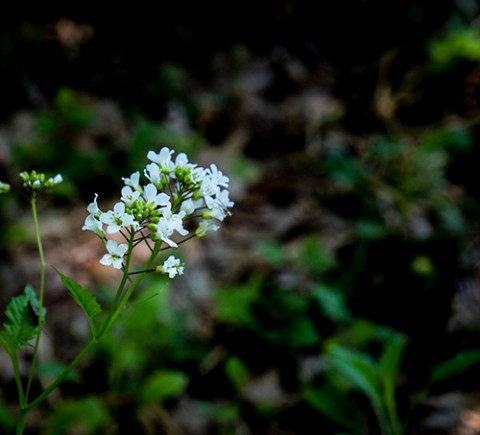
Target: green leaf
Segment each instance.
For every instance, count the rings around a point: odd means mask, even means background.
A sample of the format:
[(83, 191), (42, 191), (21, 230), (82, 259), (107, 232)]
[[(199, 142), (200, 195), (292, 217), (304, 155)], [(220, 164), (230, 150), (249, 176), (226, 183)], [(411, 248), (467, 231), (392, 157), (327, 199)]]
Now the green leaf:
[(252, 311), (253, 303), (258, 300), (260, 292), (261, 281), (261, 277), (254, 277), (245, 284), (234, 288), (228, 288), (219, 290), (216, 296), (217, 300), (216, 315), (217, 319), (223, 322), (237, 326), (243, 326), (248, 327), (255, 323), (254, 317)]
[(335, 322), (346, 322), (351, 320), (351, 315), (345, 303), (344, 294), (333, 288), (320, 284), (313, 289), (313, 296), (314, 298), (320, 306), (326, 316), (331, 320)]
[(19, 344), (15, 338), (15, 337), (8, 333), (4, 331), (0, 331), (0, 344), (9, 355), (13, 355), (19, 348)]
[(395, 382), (399, 369), (404, 348), (406, 344), (406, 340), (404, 336), (399, 334), (395, 334), (386, 345), (385, 349), (380, 359), (379, 364), (383, 379), (391, 383)]
[(314, 408), (333, 421), (352, 430), (356, 433), (363, 433), (362, 428), (358, 421), (356, 419), (352, 418), (357, 410), (353, 402), (347, 398), (346, 394), (342, 394), (341, 390), (331, 385), (327, 384), (319, 388), (307, 387), (303, 392), (304, 399)]
[(399, 334), (394, 334), (388, 342), (380, 359), (379, 364), (384, 390), (384, 402), (389, 415), (391, 424), (395, 429), (395, 433), (400, 433), (400, 423), (398, 419), (395, 392), (398, 374), (400, 367), (406, 340), (404, 336)]
[(338, 345), (333, 345), (330, 351), (330, 356), (329, 361), (332, 368), (354, 387), (362, 391), (369, 397), (371, 401), (377, 404), (381, 403), (381, 398), (379, 388), (378, 366), (375, 362), (369, 355), (353, 351)]
[(50, 435), (73, 433), (89, 434), (108, 433), (108, 427), (112, 427), (112, 422), (106, 404), (98, 397), (91, 396), (75, 399), (60, 401), (56, 407), (54, 412), (48, 422), (45, 434)]
[(141, 397), (144, 403), (149, 403), (157, 400), (162, 401), (168, 398), (176, 397), (183, 392), (188, 383), (188, 377), (183, 372), (172, 370), (162, 370), (157, 372), (150, 376), (147, 380), (141, 391)]
[(234, 385), (237, 390), (239, 390), (245, 385), (249, 378), (249, 371), (246, 365), (237, 357), (231, 356), (226, 362), (225, 366), (225, 370), (229, 379)]
[(13, 430), (15, 426), (15, 422), (14, 417), (11, 411), (7, 405), (3, 400), (0, 400), (0, 428), (5, 429), (6, 434), (7, 433), (11, 433), (8, 431), (13, 431)]
[(32, 287), (27, 284), (23, 294), (12, 298), (5, 311), (6, 319), (4, 323), (4, 332), (1, 337), (11, 351), (17, 350), (22, 346), (28, 346), (30, 341), (34, 338), (38, 330), (38, 322), (35, 311), (31, 308), (39, 307), (39, 302)]
[(59, 276), (62, 282), (78, 305), (81, 307), (87, 316), (91, 329), (93, 336), (96, 336), (96, 328), (93, 319), (97, 314), (101, 312), (101, 307), (94, 296), (90, 292), (90, 291), (84, 288), (79, 284), (66, 276), (53, 266), (52, 267)]
[(480, 350), (473, 349), (471, 350), (463, 351), (450, 359), (436, 366), (433, 370), (430, 380), (431, 384), (447, 379), (457, 374), (465, 372), (480, 361)]
[(345, 380), (351, 383), (353, 387), (363, 392), (369, 399), (378, 419), (381, 428), (388, 432), (390, 426), (385, 411), (378, 365), (368, 354), (353, 351), (338, 345), (333, 345), (330, 350), (330, 366)]

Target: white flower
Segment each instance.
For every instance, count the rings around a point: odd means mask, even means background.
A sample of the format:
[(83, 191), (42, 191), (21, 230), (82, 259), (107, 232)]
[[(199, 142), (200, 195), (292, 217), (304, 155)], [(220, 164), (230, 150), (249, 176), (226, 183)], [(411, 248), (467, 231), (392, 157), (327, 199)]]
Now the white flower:
[(132, 173), (130, 177), (131, 178), (122, 177), (122, 181), (123, 180), (125, 185), (128, 186), (132, 187), (133, 189), (138, 190), (139, 186), (140, 174), (137, 170), (136, 172)]
[(203, 176), (201, 187), (201, 191), (203, 195), (208, 196), (212, 196), (216, 194), (220, 191), (220, 187), (224, 187), (227, 188), (229, 183), (229, 178), (223, 175), (223, 173), (217, 168), (215, 164), (211, 164), (209, 169), (206, 169)]
[(111, 239), (106, 242), (106, 246), (108, 253), (104, 255), (100, 261), (100, 263), (107, 266), (112, 265), (116, 269), (120, 269), (122, 266), (123, 258), (125, 254), (128, 249), (128, 244), (119, 244)]
[[(188, 166), (188, 158), (186, 154), (184, 153), (179, 153), (176, 158), (175, 163), (175, 167), (178, 168), (183, 168)], [(192, 167), (196, 165), (191, 165)]]
[(63, 178), (61, 174), (58, 174), (48, 179), (45, 184), (46, 187), (52, 187), (57, 184), (61, 183), (63, 180)]
[(93, 202), (88, 205), (87, 210), (90, 214), (91, 215), (95, 217), (99, 217), (102, 213), (102, 212), (99, 208), (97, 202), (98, 194), (95, 194), (95, 198), (94, 198)]
[(125, 213), (125, 204), (121, 202), (115, 204), (113, 211), (110, 210), (104, 213), (100, 217), (100, 221), (108, 225), (107, 229), (107, 233), (111, 234), (119, 232), (122, 227), (126, 227), (131, 226), (135, 223), (134, 218), (132, 215)]
[(191, 182), (197, 185), (203, 182), (205, 175), (206, 170), (204, 168), (200, 167), (191, 168), (190, 177)]
[(152, 163), (147, 165), (144, 171), (144, 174), (147, 179), (156, 186), (161, 186), (162, 177), (159, 166), (155, 163)]
[(204, 237), (208, 232), (217, 231), (219, 228), (219, 226), (215, 224), (210, 220), (202, 220), (199, 225), (194, 234), (198, 237)]
[(157, 188), (153, 184), (149, 184), (144, 187), (143, 197), (145, 200), (145, 206), (151, 210), (155, 209), (159, 206), (163, 206), (169, 203), (169, 199), (170, 199), (168, 195), (162, 192), (157, 194)]
[(184, 200), (181, 205), (181, 211), (183, 211), (184, 212), (186, 216), (190, 215), (194, 212), (196, 208), (195, 207), (194, 201), (190, 199), (186, 199), (188, 200)]
[(172, 255), (168, 257), (168, 258), (163, 264), (162, 266), (157, 267), (157, 270), (164, 273), (169, 275), (169, 278), (173, 278), (177, 275), (182, 275), (184, 270), (184, 266), (183, 266), (178, 258), (176, 258)]
[(149, 151), (147, 155), (147, 158), (152, 161), (158, 164), (162, 169), (165, 168), (170, 168), (171, 170), (171, 157), (174, 151), (166, 147), (163, 147), (158, 154), (154, 153), (153, 151)]
[(227, 188), (229, 184), (229, 178), (226, 176), (219, 170), (218, 169), (215, 164), (211, 164), (210, 167), (210, 172), (207, 168), (207, 172), (211, 179), (219, 186)]
[(104, 232), (102, 223), (94, 216), (92, 215), (88, 215), (85, 220), (84, 225), (82, 228), (82, 230), (92, 231), (98, 235), (102, 238), (106, 237), (105, 236), (105, 232)]
[(127, 206), (131, 207), (135, 201), (139, 198), (140, 194), (140, 192), (136, 190), (132, 190), (131, 186), (126, 186), (122, 188), (121, 193), (122, 194), (121, 199)]
[(162, 240), (166, 243), (171, 247), (179, 247), (172, 239), (171, 241), (170, 237), (176, 230), (179, 234), (184, 235), (188, 234), (187, 230), (183, 228), (183, 223), (182, 219), (185, 215), (185, 212), (182, 211), (176, 215), (171, 212), (171, 206), (169, 202), (166, 207), (163, 208), (162, 212), (162, 216), (159, 220), (156, 230), (156, 234), (158, 238)]
[(229, 200), (229, 194), (228, 190), (224, 190), (217, 193), (214, 198), (210, 197), (209, 196), (205, 197), (205, 203), (209, 210), (210, 211), (206, 213), (207, 217), (212, 217), (217, 219), (222, 222), (229, 213), (227, 209), (233, 206), (234, 202)]

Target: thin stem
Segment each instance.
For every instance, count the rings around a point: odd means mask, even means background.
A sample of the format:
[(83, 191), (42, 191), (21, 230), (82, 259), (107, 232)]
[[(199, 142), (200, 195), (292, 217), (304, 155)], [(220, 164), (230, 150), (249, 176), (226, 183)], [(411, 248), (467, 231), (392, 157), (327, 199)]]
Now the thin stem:
[(55, 390), (58, 386), (78, 364), (96, 343), (98, 338), (100, 338), (104, 331), (95, 338), (92, 338), (83, 349), (79, 353), (76, 357), (62, 372), (36, 399), (29, 403), (25, 405), (22, 409), (27, 412), (40, 404), (51, 392)]
[[(109, 329), (113, 323), (122, 311), (136, 288), (138, 286), (145, 276), (145, 274), (141, 274), (130, 284), (118, 306), (114, 311), (114, 307), (112, 307), (112, 312), (107, 321), (102, 332), (102, 333)], [(161, 244), (157, 242), (150, 257), (145, 266), (147, 271), (151, 266), (161, 249), (160, 248)]]
[(36, 195), (32, 193), (31, 202), (31, 206), (34, 225), (34, 229), (37, 245), (39, 255), (40, 265), (39, 312), (38, 321), (38, 328), (35, 340), (34, 349), (31, 363), (29, 373), (25, 395), (25, 403), (28, 402), (28, 398), (32, 382), (38, 354), (40, 339), (44, 321), (43, 305), (44, 301), (45, 277), (45, 273), (46, 265), (40, 233), (36, 204)]
[[(130, 284), (124, 294), (124, 290), (128, 279), (130, 279), (128, 270), (130, 264), (134, 233), (132, 233), (129, 240), (129, 248), (125, 263), (123, 276), (118, 288), (108, 317), (102, 329), (96, 334), (91, 339), (80, 352), (76, 357), (62, 372), (35, 400), (28, 402), (28, 396), (22, 397), (21, 383), (18, 384), (20, 399), (20, 412), (17, 427), (17, 435), (22, 435), (24, 430), (26, 414), (32, 409), (40, 404), (51, 392), (55, 390), (58, 386), (79, 363), (104, 334), (108, 332), (116, 319), (122, 311), (136, 288), (144, 278), (145, 274), (141, 274)], [(146, 264), (146, 268), (149, 269), (160, 251), (161, 244), (157, 243), (153, 249), (149, 259)], [(38, 236), (39, 249), (41, 257), (42, 268), (44, 269), (43, 251), (41, 249), (41, 244)], [(35, 211), (34, 217), (36, 232), (38, 234), (38, 221), (36, 217), (36, 210), (33, 203), (32, 207)], [(43, 302), (43, 290), (44, 282), (42, 277), (41, 292), (41, 299)], [(34, 354), (35, 356), (38, 346), (38, 335)], [(29, 381), (29, 387), (31, 380), (33, 370), (31, 370)], [(19, 374), (18, 375), (18, 381), (20, 381)], [(44, 277), (44, 271), (41, 275)]]
[(129, 279), (129, 273), (128, 273), (131, 257), (132, 251), (133, 251), (132, 247), (134, 238), (134, 233), (132, 232), (128, 241), (129, 247), (126, 258), (124, 267), (123, 268), (123, 274), (122, 279), (117, 289), (112, 305), (109, 317), (108, 317), (104, 327), (100, 333), (101, 336), (102, 334), (108, 324), (110, 318), (122, 294), (128, 279)]
[(0, 335), (0, 345), (7, 353), (11, 361), (14, 374), (14, 378), (18, 392), (19, 402), (20, 407), (24, 405), (25, 399), (22, 382), (21, 381), (21, 377), (19, 368), (18, 359), (16, 355), (16, 351), (12, 349), (4, 339)]

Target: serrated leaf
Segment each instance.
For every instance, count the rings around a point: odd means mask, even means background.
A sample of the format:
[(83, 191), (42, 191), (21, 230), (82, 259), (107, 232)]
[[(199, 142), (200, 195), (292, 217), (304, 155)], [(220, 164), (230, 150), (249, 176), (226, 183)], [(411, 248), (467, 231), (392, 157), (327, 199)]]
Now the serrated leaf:
[(19, 349), (22, 346), (28, 346), (30, 341), (34, 338), (38, 330), (38, 323), (37, 318), (31, 307), (39, 307), (39, 302), (32, 287), (28, 285), (25, 288), (24, 293), (11, 299), (10, 303), (8, 304), (5, 312), (6, 320), (3, 325), (4, 329), (3, 339), (7, 341), (7, 345), (13, 350), (13, 343), (16, 343), (15, 350)]
[(101, 307), (94, 296), (91, 292), (80, 285), (80, 284), (63, 274), (53, 266), (52, 267), (59, 276), (62, 282), (65, 286), (76, 303), (82, 308), (86, 315), (90, 324), (91, 330), (93, 335), (96, 336), (96, 328), (93, 319), (95, 316), (101, 312)]
[(10, 334), (4, 331), (0, 331), (0, 344), (9, 355), (13, 355), (19, 348), (19, 344), (15, 338)]

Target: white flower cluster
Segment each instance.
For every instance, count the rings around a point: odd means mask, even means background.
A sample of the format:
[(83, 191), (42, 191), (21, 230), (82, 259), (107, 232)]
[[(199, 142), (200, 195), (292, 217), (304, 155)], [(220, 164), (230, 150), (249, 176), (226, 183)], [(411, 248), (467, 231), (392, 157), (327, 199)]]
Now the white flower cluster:
[[(187, 220), (194, 222), (194, 236), (203, 237), (210, 231), (215, 231), (219, 228), (218, 223), (222, 221), (230, 214), (229, 210), (234, 204), (229, 198), (229, 179), (213, 163), (208, 169), (189, 162), (186, 154), (180, 153), (173, 159), (174, 150), (164, 147), (157, 153), (150, 151), (147, 156), (151, 163), (147, 164), (143, 172), (147, 182), (141, 185), (141, 172), (136, 172), (127, 178), (122, 178), (125, 185), (122, 189), (120, 201), (115, 204), (112, 210), (101, 211), (97, 203), (97, 194), (87, 209), (89, 213), (82, 229), (94, 232), (103, 240), (108, 252), (100, 261), (103, 265), (111, 265), (117, 269), (122, 268), (124, 257), (129, 248), (127, 243), (118, 244), (113, 240), (109, 240), (107, 236), (119, 233), (123, 234), (126, 240), (132, 240), (129, 236), (138, 234), (141, 239), (149, 239), (166, 247), (176, 248), (178, 244), (175, 239), (186, 237), (190, 232), (183, 226)], [(178, 259), (172, 256), (156, 269), (163, 272), (172, 278), (177, 274), (183, 273), (183, 267)]]

